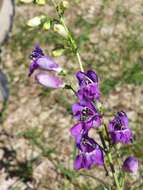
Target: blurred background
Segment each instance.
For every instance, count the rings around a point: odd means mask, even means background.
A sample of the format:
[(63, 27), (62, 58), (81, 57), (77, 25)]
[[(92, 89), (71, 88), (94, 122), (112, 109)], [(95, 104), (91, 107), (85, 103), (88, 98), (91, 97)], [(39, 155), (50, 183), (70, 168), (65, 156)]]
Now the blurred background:
[[(95, 167), (90, 171), (85, 171), (75, 172), (73, 169), (73, 159), (75, 155), (74, 142), (70, 135), (69, 129), (74, 123), (71, 113), (71, 104), (76, 100), (71, 91), (63, 90), (52, 90), (46, 89), (40, 86), (32, 79), (28, 79), (28, 69), (30, 62), (30, 55), (34, 45), (38, 43), (44, 50), (47, 55), (53, 56), (52, 51), (56, 48), (62, 47), (63, 43), (63, 38), (51, 30), (46, 31), (39, 28), (28, 28), (27, 21), (32, 18), (41, 14), (45, 14), (51, 17), (56, 17), (56, 12), (49, 0), (46, 5), (42, 6), (31, 3), (25, 4), (19, 1), (14, 2), (9, 0), (0, 1), (0, 41), (1, 45), (0, 64), (0, 149), (0, 190), (105, 190), (103, 179), (108, 183), (110, 182), (104, 173), (103, 169)], [(133, 129), (135, 141), (132, 146), (124, 146), (121, 153), (123, 156), (132, 154), (139, 158), (140, 165), (138, 174), (127, 178), (126, 190), (143, 190), (143, 183), (142, 179), (143, 175), (143, 105), (143, 0), (69, 0), (69, 7), (65, 13), (66, 22), (70, 29), (74, 34), (80, 50), (85, 69), (92, 69), (96, 71), (100, 78), (100, 86), (102, 94), (102, 101), (107, 109), (112, 112), (123, 110), (126, 112), (129, 118), (129, 126)], [(71, 81), (75, 88), (77, 87), (75, 74), (79, 69), (78, 64), (75, 58), (70, 52), (66, 51), (63, 55), (55, 58), (56, 62), (64, 68), (67, 72), (67, 80)], [(12, 31), (9, 34), (9, 39), (5, 41), (9, 30), (13, 21)], [(15, 8), (15, 15), (13, 19), (13, 15), (13, 5)], [(107, 121), (112, 117), (106, 117)], [(7, 1), (8, 5), (4, 5)]]

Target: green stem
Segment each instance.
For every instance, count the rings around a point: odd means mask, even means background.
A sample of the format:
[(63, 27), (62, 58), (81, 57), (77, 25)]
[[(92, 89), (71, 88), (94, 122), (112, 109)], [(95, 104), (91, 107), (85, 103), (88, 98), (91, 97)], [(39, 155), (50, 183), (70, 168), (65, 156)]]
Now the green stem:
[(118, 178), (116, 173), (115, 170), (113, 163), (113, 161), (112, 157), (111, 152), (108, 152), (107, 154), (107, 158), (111, 169), (114, 180), (115, 184), (117, 188), (117, 190), (122, 190), (122, 188), (120, 186)]
[[(115, 184), (117, 188), (117, 190), (122, 190), (122, 187), (121, 189), (120, 184), (118, 180), (117, 174), (116, 174), (113, 162), (112, 155), (110, 151), (110, 150), (109, 146), (108, 148), (104, 139), (103, 133), (101, 130), (99, 133), (100, 138), (104, 148), (106, 151), (107, 158), (109, 163), (110, 167), (114, 180)], [(105, 130), (107, 137), (108, 139), (108, 134), (106, 133), (108, 133), (106, 129), (106, 127), (104, 124)]]
[(77, 50), (76, 54), (80, 68), (83, 73), (84, 71), (84, 70), (81, 59), (79, 52)]
[(68, 34), (68, 38), (72, 47), (73, 51), (74, 52), (75, 52), (77, 58), (80, 68), (80, 69), (83, 73), (84, 71), (82, 63), (80, 54), (78, 50), (77, 45), (75, 41), (70, 33), (70, 32), (65, 23), (65, 21), (63, 17), (64, 16), (61, 16), (59, 15), (61, 23), (64, 27), (66, 31)]
[(58, 16), (60, 19), (60, 21), (68, 35), (68, 37), (67, 37), (71, 45), (72, 49), (76, 56), (80, 67), (80, 69), (83, 73), (84, 71), (84, 70), (81, 58), (79, 51), (77, 47), (77, 45), (70, 32), (68, 28), (65, 23), (65, 21), (63, 15), (61, 15), (58, 11), (56, 3), (54, 0), (52, 0), (52, 2), (57, 11)]

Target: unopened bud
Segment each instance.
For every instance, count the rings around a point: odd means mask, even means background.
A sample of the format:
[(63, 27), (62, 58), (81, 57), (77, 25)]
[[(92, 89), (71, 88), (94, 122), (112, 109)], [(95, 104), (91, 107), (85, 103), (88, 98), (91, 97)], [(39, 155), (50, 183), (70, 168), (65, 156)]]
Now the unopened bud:
[(37, 17), (39, 16), (35, 17), (31, 19), (27, 22), (27, 25), (31, 27), (36, 27), (40, 25), (41, 23), (41, 17)]
[(68, 33), (65, 29), (63, 25), (59, 24), (54, 24), (54, 31), (61, 35), (62, 36), (66, 38), (67, 38), (68, 34)]
[(67, 9), (69, 6), (69, 2), (65, 0), (63, 0), (61, 3), (62, 7), (65, 9)]
[(39, 5), (45, 5), (46, 4), (46, 0), (36, 0), (36, 3)]
[(20, 2), (25, 3), (32, 3), (34, 1), (32, 0), (20, 0)]
[(59, 57), (59, 56), (63, 55), (63, 54), (65, 50), (62, 48), (60, 49), (56, 49), (52, 51), (52, 55), (55, 57)]
[(130, 156), (124, 161), (123, 166), (123, 170), (129, 173), (136, 173), (138, 169), (138, 162), (137, 158), (133, 157), (134, 156)]
[(46, 22), (43, 24), (43, 29), (45, 30), (49, 30), (51, 26), (51, 24), (50, 20)]

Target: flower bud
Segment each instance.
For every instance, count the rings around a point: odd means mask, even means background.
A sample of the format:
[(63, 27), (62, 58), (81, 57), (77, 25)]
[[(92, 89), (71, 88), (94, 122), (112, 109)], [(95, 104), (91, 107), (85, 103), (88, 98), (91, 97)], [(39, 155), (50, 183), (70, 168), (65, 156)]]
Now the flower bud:
[(63, 55), (64, 51), (64, 49), (62, 48), (58, 49), (56, 49), (52, 51), (52, 55), (55, 57), (59, 57), (59, 56)]
[(123, 170), (129, 173), (136, 173), (138, 169), (138, 162), (137, 158), (133, 157), (134, 156), (130, 156), (124, 161), (123, 166)]
[(65, 9), (67, 9), (69, 6), (69, 2), (65, 0), (64, 0), (61, 2), (61, 6)]
[(67, 38), (68, 34), (68, 33), (65, 29), (63, 25), (59, 24), (54, 24), (54, 31), (61, 35), (62, 36), (66, 38)]
[(36, 3), (39, 5), (45, 5), (46, 3), (46, 1), (44, 0), (36, 0)]
[(51, 26), (51, 24), (50, 20), (48, 21), (46, 21), (43, 25), (43, 29), (45, 30), (49, 30)]
[(32, 3), (34, 1), (32, 0), (20, 0), (20, 2), (25, 3)]
[(41, 17), (37, 17), (39, 16), (35, 17), (31, 19), (27, 22), (27, 25), (31, 27), (36, 27), (40, 25), (41, 23)]

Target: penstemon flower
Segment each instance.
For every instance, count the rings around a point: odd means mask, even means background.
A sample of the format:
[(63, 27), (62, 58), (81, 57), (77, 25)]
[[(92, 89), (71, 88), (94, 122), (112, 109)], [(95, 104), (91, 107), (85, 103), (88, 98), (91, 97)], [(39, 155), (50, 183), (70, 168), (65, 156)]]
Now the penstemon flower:
[(80, 144), (78, 144), (77, 148), (79, 149), (79, 153), (76, 157), (74, 163), (74, 168), (77, 170), (84, 168), (85, 169), (89, 169), (94, 165), (102, 165), (104, 164), (104, 160), (103, 151), (100, 147), (94, 140), (94, 139), (88, 137), (87, 133), (85, 136), (84, 134), (82, 138), (81, 139)]
[(64, 87), (64, 84), (63, 81), (55, 74), (63, 70), (61, 68), (56, 62), (55, 64), (54, 60), (47, 56), (45, 56), (42, 50), (39, 46), (35, 46), (34, 50), (33, 50), (31, 55), (32, 61), (29, 68), (29, 76), (31, 76), (34, 72), (36, 70), (39, 72), (35, 74), (35, 77), (38, 83), (46, 87), (53, 88), (60, 88)]
[(123, 170), (129, 173), (136, 173), (138, 169), (138, 162), (137, 158), (133, 157), (134, 156), (130, 156), (124, 161), (123, 166)]
[(120, 143), (118, 142), (122, 143), (127, 144), (132, 142), (133, 137), (131, 129), (128, 126), (128, 118), (125, 112), (121, 111), (123, 112), (118, 112), (117, 114), (112, 121), (110, 121), (108, 126), (109, 132), (111, 136), (112, 142), (115, 143)]
[(99, 127), (101, 124), (101, 115), (97, 110), (96, 105), (89, 101), (82, 101), (77, 103), (76, 103), (72, 105), (72, 109), (73, 115), (76, 119), (80, 121), (89, 122), (91, 123), (91, 127)]
[(80, 100), (89, 100), (91, 101), (98, 100), (100, 96), (100, 94), (98, 82), (98, 78), (95, 72), (90, 70), (85, 73), (86, 72), (80, 72), (82, 71), (77, 72), (76, 76), (78, 80), (80, 88), (79, 89), (77, 93), (77, 97), (78, 96)]

